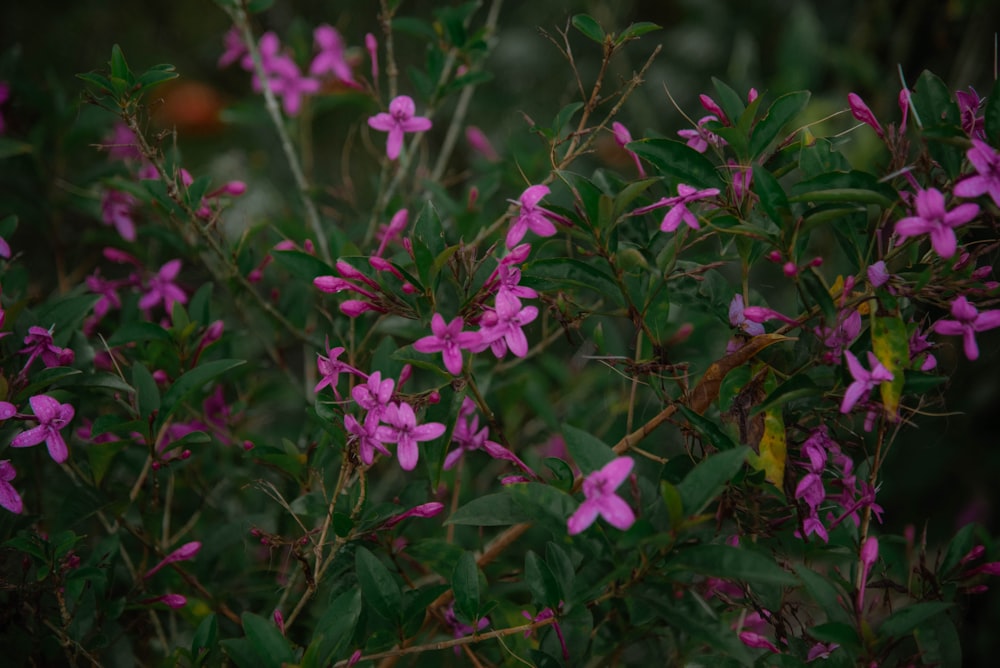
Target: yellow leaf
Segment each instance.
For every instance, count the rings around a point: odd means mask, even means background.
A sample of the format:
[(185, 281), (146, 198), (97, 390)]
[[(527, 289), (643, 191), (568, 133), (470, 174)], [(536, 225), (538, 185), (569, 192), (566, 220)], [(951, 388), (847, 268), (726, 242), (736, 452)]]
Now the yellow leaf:
[(874, 354), (885, 368), (893, 375), (893, 381), (880, 383), (880, 392), (886, 415), (893, 422), (898, 421), (898, 410), (905, 380), (904, 373), (909, 364), (909, 346), (905, 323), (897, 316), (874, 317), (872, 321), (871, 334)]

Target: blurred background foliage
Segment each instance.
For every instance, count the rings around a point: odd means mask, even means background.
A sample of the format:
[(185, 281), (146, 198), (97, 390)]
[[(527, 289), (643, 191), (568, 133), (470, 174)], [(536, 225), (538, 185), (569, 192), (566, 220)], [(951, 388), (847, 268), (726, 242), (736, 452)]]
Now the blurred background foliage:
[[(990, 91), (996, 72), (995, 31), (1000, 23), (1000, 4), (992, 0), (769, 0), (587, 0), (504, 0), (489, 66), (494, 78), (477, 90), (468, 119), (485, 130), (507, 160), (515, 160), (530, 181), (547, 168), (538, 139), (528, 131), (527, 117), (545, 126), (561, 107), (579, 98), (572, 69), (545, 35), (558, 40), (572, 13), (589, 12), (608, 30), (621, 30), (633, 21), (652, 21), (664, 27), (625, 50), (613, 63), (618, 81), (637, 70), (657, 45), (664, 47), (641, 89), (619, 116), (637, 138), (654, 132), (669, 135), (689, 124), (665, 92), (694, 120), (704, 115), (696, 95), (711, 91), (711, 77), (719, 77), (741, 93), (752, 87), (775, 96), (796, 89), (812, 90), (811, 121), (845, 109), (847, 91), (860, 93), (883, 122), (897, 120), (900, 70), (911, 86), (924, 68), (934, 71), (954, 89), (971, 85), (984, 95)], [(98, 258), (79, 257), (80, 241), (108, 232), (99, 225), (99, 201), (84, 188), (108, 168), (90, 146), (104, 137), (111, 122), (107, 114), (79, 104), (82, 83), (73, 75), (105, 66), (111, 45), (118, 42), (136, 70), (166, 61), (175, 64), (182, 77), (151, 101), (151, 118), (180, 149), (189, 171), (249, 181), (249, 195), (237, 202), (226, 223), (235, 227), (271, 225), (289, 237), (303, 239), (306, 230), (284, 194), (292, 189), (275, 138), (243, 70), (216, 68), (229, 18), (214, 3), (204, 0), (141, 3), (104, 0), (6, 1), (0, 11), (0, 80), (11, 80), (16, 95), (3, 106), (8, 137), (35, 145), (31, 156), (0, 162), (0, 214), (17, 213), (21, 220), (16, 246), (33, 253), (32, 235), (48, 235), (56, 255), (42, 245), (32, 277), (40, 291), (54, 287), (49, 276), (60, 276), (63, 289), (89, 271)], [(1000, 442), (1000, 338), (985, 336), (981, 342), (983, 357), (975, 366), (965, 363), (947, 340), (937, 355), (944, 369), (953, 374), (949, 413), (904, 430), (892, 451), (879, 501), (886, 507), (887, 530), (900, 531), (909, 523), (935, 545), (969, 520), (980, 520), (995, 537), (1000, 530)], [(293, 128), (307, 146), (306, 165), (325, 216), (348, 224), (365, 220), (381, 137), (370, 137), (360, 121), (380, 106), (366, 95), (347, 93), (317, 98)], [(363, 73), (368, 66), (361, 44), (366, 32), (380, 34), (373, 0), (280, 0), (255, 18), (257, 34), (272, 29), (306, 61), (313, 27), (326, 22), (339, 29)], [(994, 593), (972, 598), (964, 637), (969, 662), (991, 666), (1000, 646), (1000, 597)], [(396, 39), (402, 93), (415, 91), (405, 72), (424, 65), (428, 38), (401, 30)], [(576, 67), (584, 82), (596, 72), (601, 53), (575, 32), (570, 36)], [(852, 154), (859, 161), (885, 158), (873, 132), (854, 132)], [(463, 3), (402, 1), (399, 15), (425, 18)], [(500, 204), (524, 185), (495, 183), (484, 195)], [(813, 133), (841, 131), (852, 124), (842, 115)], [(461, 153), (454, 167), (457, 199), (464, 191)], [(596, 152), (595, 161), (613, 162), (623, 157), (610, 150)], [(447, 118), (451, 100), (438, 109), (437, 118)]]

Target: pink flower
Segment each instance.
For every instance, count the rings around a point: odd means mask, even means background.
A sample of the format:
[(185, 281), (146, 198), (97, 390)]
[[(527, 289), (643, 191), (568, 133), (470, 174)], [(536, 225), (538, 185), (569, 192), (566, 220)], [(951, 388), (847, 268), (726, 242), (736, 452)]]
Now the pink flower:
[(742, 331), (751, 336), (756, 336), (764, 334), (765, 330), (762, 324), (748, 319), (745, 314), (746, 309), (742, 294), (736, 293), (731, 301), (728, 313), (730, 323), (733, 327)]
[(60, 432), (72, 419), (75, 413), (74, 407), (69, 404), (62, 404), (47, 395), (34, 395), (28, 400), (39, 424), (35, 427), (19, 434), (11, 441), (10, 446), (17, 448), (34, 446), (44, 441), (53, 460), (58, 463), (64, 462), (68, 457), (68, 451), (67, 446)]
[(0, 460), (0, 506), (15, 514), (19, 514), (23, 512), (23, 503), (19, 494), (10, 483), (15, 477), (17, 472), (9, 460)]
[(157, 273), (149, 281), (147, 292), (139, 299), (139, 307), (145, 311), (149, 311), (158, 304), (162, 303), (166, 312), (170, 315), (174, 302), (183, 304), (187, 302), (187, 297), (183, 290), (173, 282), (179, 273), (182, 265), (181, 260), (175, 259), (164, 264)]
[(978, 139), (972, 138), (972, 146), (967, 153), (968, 159), (975, 169), (977, 174), (967, 177), (955, 184), (953, 191), (956, 196), (968, 198), (988, 194), (996, 205), (1000, 208), (1000, 154), (988, 144)]
[(848, 101), (852, 115), (858, 120), (872, 127), (880, 138), (884, 136), (884, 132), (882, 127), (868, 106), (859, 96), (852, 92), (848, 94)]
[(525, 190), (516, 203), (520, 205), (520, 210), (516, 218), (508, 231), (505, 242), (509, 249), (514, 248), (521, 240), (529, 229), (540, 236), (546, 237), (556, 235), (556, 229), (552, 221), (568, 224), (568, 219), (538, 205), (541, 199), (550, 193), (550, 189), (544, 185), (533, 185)]
[(351, 69), (345, 58), (343, 42), (339, 33), (331, 26), (325, 24), (314, 28), (314, 40), (320, 51), (314, 58), (310, 66), (309, 73), (314, 76), (318, 76), (329, 73), (345, 84), (357, 88)]
[(442, 435), (447, 430), (444, 424), (433, 422), (418, 425), (412, 406), (405, 402), (388, 404), (382, 414), (382, 419), (387, 426), (380, 427), (379, 432), (380, 439), (385, 442), (395, 442), (397, 446), (397, 457), (402, 469), (408, 471), (413, 470), (417, 463), (419, 454), (417, 446), (418, 442), (432, 440)]
[(432, 335), (421, 338), (413, 343), (413, 348), (419, 352), (428, 353), (441, 352), (446, 369), (453, 375), (460, 376), (462, 372), (463, 360), (461, 350), (475, 348), (480, 344), (482, 336), (475, 332), (463, 332), (464, 322), (459, 316), (446, 324), (444, 318), (439, 314), (435, 312), (431, 322)]
[(751, 631), (743, 631), (739, 633), (739, 638), (742, 643), (749, 647), (757, 649), (766, 649), (774, 653), (780, 653), (777, 647), (764, 637)]
[(38, 326), (30, 326), (28, 334), (24, 340), (25, 347), (18, 352), (29, 354), (29, 358), (24, 367), (26, 370), (36, 358), (40, 357), (46, 367), (67, 366), (74, 361), (75, 355), (72, 349), (59, 347), (54, 344), (52, 334), (49, 330)]
[(391, 160), (396, 160), (401, 152), (405, 132), (421, 132), (429, 130), (433, 125), (428, 118), (415, 116), (415, 103), (409, 96), (402, 95), (395, 98), (390, 102), (389, 113), (382, 112), (368, 118), (368, 124), (371, 128), (388, 133), (386, 155)]
[(386, 528), (391, 528), (407, 518), (412, 517), (428, 518), (433, 517), (440, 513), (444, 508), (443, 504), (439, 502), (430, 502), (413, 507), (406, 511), (393, 516), (386, 520), (383, 526)]
[(365, 36), (365, 47), (371, 62), (371, 73), (372, 81), (375, 82), (378, 78), (379, 69), (378, 60), (378, 41), (372, 33), (367, 33)]
[(885, 262), (881, 260), (869, 266), (866, 271), (869, 282), (876, 288), (880, 287), (889, 281), (890, 275)]
[(469, 125), (466, 129), (465, 134), (466, 140), (471, 148), (489, 162), (496, 162), (500, 160), (500, 157), (485, 134), (479, 127)]
[(854, 379), (845, 393), (840, 409), (840, 413), (849, 413), (856, 403), (864, 397), (876, 386), (883, 382), (891, 382), (894, 377), (870, 350), (867, 354), (871, 371), (864, 369), (854, 354), (849, 351), (844, 352), (850, 373)]
[(626, 150), (632, 158), (636, 166), (638, 174), (640, 178), (645, 178), (646, 174), (640, 160), (639, 156), (634, 152), (627, 149), (626, 146), (633, 141), (630, 133), (626, 126), (618, 122), (612, 123), (612, 129), (615, 141), (618, 146)]
[(630, 474), (635, 461), (628, 457), (618, 457), (607, 464), (601, 469), (590, 473), (583, 481), (584, 501), (568, 520), (567, 525), (569, 535), (577, 534), (587, 529), (600, 514), (613, 526), (621, 530), (627, 530), (635, 521), (635, 515), (627, 503), (615, 494), (615, 491)]
[(217, 67), (221, 69), (229, 66), (241, 60), (247, 56), (248, 50), (242, 39), (239, 29), (234, 25), (223, 35), (224, 51), (218, 60)]
[(343, 362), (338, 361), (339, 356), (346, 350), (342, 347), (331, 348), (327, 347), (327, 356), (318, 355), (317, 366), (322, 377), (313, 390), (317, 393), (323, 388), (329, 386), (334, 391), (335, 395), (339, 397), (339, 393), (337, 389), (338, 378), (340, 372), (359, 373), (354, 368)]
[(141, 603), (148, 605), (158, 603), (162, 603), (173, 609), (178, 609), (182, 608), (186, 605), (187, 601), (185, 596), (178, 594), (166, 594), (154, 598), (144, 599)]
[(719, 117), (712, 115), (708, 115), (703, 117), (699, 120), (695, 129), (684, 129), (677, 131), (678, 135), (687, 139), (687, 145), (700, 153), (704, 153), (710, 145), (718, 147), (726, 145), (726, 141), (714, 133), (704, 128), (705, 124), (711, 121), (718, 121)]
[(197, 541), (192, 541), (183, 545), (169, 554), (159, 563), (145, 573), (144, 578), (148, 578), (166, 566), (173, 563), (192, 559), (200, 549), (201, 543)]
[(374, 452), (378, 451), (386, 456), (392, 455), (385, 447), (381, 439), (379, 430), (380, 412), (369, 412), (363, 423), (359, 423), (355, 417), (349, 414), (344, 416), (344, 425), (351, 437), (357, 441), (359, 455), (363, 463), (370, 466), (374, 460)]
[(940, 334), (951, 336), (962, 336), (965, 355), (970, 360), (976, 360), (979, 355), (979, 351), (975, 336), (976, 333), (995, 328), (1000, 326), (1000, 310), (991, 310), (980, 312), (963, 296), (954, 300), (951, 305), (951, 313), (954, 320), (942, 319), (935, 323), (933, 327), (934, 331)]
[(495, 310), (483, 317), (483, 322), (487, 324), (480, 330), (481, 336), (481, 343), (490, 345), (495, 356), (499, 358), (504, 356), (508, 348), (515, 356), (525, 357), (528, 350), (527, 338), (522, 328), (537, 318), (538, 310), (535, 306), (522, 306), (520, 300), (512, 295), (502, 292), (497, 294)]
[(919, 190), (915, 197), (916, 216), (906, 217), (897, 222), (895, 230), (900, 237), (899, 244), (908, 237), (929, 234), (934, 251), (943, 258), (949, 258), (955, 253), (957, 242), (954, 228), (969, 222), (979, 214), (979, 206), (971, 203), (964, 203), (950, 211), (946, 211), (944, 197), (940, 191), (931, 188), (926, 190)]
[(380, 416), (384, 408), (388, 405), (395, 387), (395, 382), (392, 378), (382, 381), (381, 371), (376, 371), (369, 376), (366, 383), (357, 385), (350, 390), (352, 397), (359, 407)]
[(105, 224), (114, 226), (123, 239), (131, 242), (136, 240), (136, 233), (135, 224), (132, 218), (132, 209), (135, 204), (135, 199), (131, 194), (114, 189), (109, 188), (103, 191), (101, 202), (101, 212), (102, 220)]
[(688, 210), (687, 205), (698, 200), (714, 197), (720, 194), (720, 189), (712, 188), (699, 190), (681, 182), (678, 186), (678, 196), (664, 198), (653, 204), (633, 210), (632, 215), (640, 215), (659, 208), (671, 207), (663, 219), (660, 228), (662, 232), (674, 232), (681, 222), (685, 222), (692, 229), (701, 229), (696, 216)]
[[(10, 96), (10, 86), (8, 82), (4, 81), (0, 81), (0, 105), (6, 103)], [(0, 135), (4, 134), (6, 130), (6, 124), (2, 115), (0, 115)]]

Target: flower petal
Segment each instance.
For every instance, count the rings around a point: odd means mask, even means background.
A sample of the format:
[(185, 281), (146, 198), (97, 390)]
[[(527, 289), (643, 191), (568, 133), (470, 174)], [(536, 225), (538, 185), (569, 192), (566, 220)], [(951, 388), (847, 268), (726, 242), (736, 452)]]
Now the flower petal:
[(596, 502), (588, 500), (583, 502), (577, 510), (568, 518), (567, 527), (569, 535), (575, 535), (587, 529), (596, 519), (598, 515), (598, 508)]
[(635, 516), (633, 511), (625, 501), (616, 495), (609, 495), (601, 498), (599, 502), (599, 512), (611, 525), (620, 530), (627, 530), (635, 521)]

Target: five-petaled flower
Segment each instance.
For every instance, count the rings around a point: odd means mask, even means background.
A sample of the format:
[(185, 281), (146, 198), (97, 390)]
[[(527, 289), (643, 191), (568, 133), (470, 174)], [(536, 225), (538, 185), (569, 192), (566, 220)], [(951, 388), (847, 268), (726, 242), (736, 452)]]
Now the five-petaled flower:
[(703, 199), (714, 197), (720, 194), (720, 190), (716, 188), (699, 189), (683, 183), (678, 183), (678, 195), (674, 197), (664, 198), (653, 204), (633, 210), (632, 215), (640, 215), (659, 208), (671, 207), (661, 222), (660, 230), (666, 232), (674, 232), (682, 222), (686, 223), (692, 229), (701, 229), (697, 218), (686, 206), (691, 203)]
[(505, 242), (509, 249), (513, 249), (529, 230), (540, 236), (546, 237), (556, 235), (556, 229), (553, 222), (569, 223), (568, 219), (538, 205), (541, 199), (550, 193), (550, 189), (544, 185), (534, 185), (527, 188), (521, 195), (516, 203), (520, 206), (520, 210), (507, 234)]
[(488, 344), (497, 358), (503, 357), (508, 349), (517, 357), (526, 357), (528, 349), (527, 338), (522, 328), (537, 318), (539, 309), (533, 306), (523, 306), (518, 298), (507, 292), (499, 292), (496, 297), (495, 310), (484, 315), (483, 320), (484, 325), (480, 332), (482, 336), (480, 344), (475, 350), (483, 350)]
[(419, 352), (428, 353), (441, 352), (446, 369), (453, 375), (460, 375), (462, 371), (463, 360), (461, 350), (475, 348), (480, 344), (482, 336), (476, 332), (463, 332), (464, 321), (459, 317), (454, 318), (450, 323), (446, 323), (443, 317), (436, 312), (432, 318), (431, 325), (432, 335), (421, 338), (413, 343), (413, 348)]
[(166, 262), (155, 275), (150, 278), (147, 292), (139, 299), (139, 307), (145, 311), (149, 311), (158, 304), (162, 303), (167, 313), (172, 313), (172, 307), (175, 302), (183, 304), (187, 302), (187, 297), (183, 290), (173, 282), (179, 274), (182, 265), (181, 260), (176, 259)]
[(28, 400), (39, 424), (35, 427), (19, 434), (11, 441), (10, 446), (17, 448), (34, 446), (44, 441), (53, 460), (60, 464), (68, 458), (68, 451), (67, 446), (60, 432), (72, 419), (75, 413), (74, 407), (69, 404), (62, 404), (55, 399), (46, 395), (42, 394), (33, 396)]
[(979, 206), (971, 203), (961, 204), (950, 211), (946, 210), (944, 196), (940, 191), (932, 188), (925, 190), (919, 190), (915, 197), (916, 216), (906, 217), (897, 222), (895, 229), (900, 238), (899, 244), (908, 237), (929, 234), (933, 250), (943, 258), (951, 258), (954, 254), (958, 243), (953, 229), (972, 220), (979, 214)]
[(412, 406), (405, 402), (390, 403), (382, 412), (382, 420), (388, 425), (379, 428), (379, 439), (385, 442), (395, 442), (397, 446), (397, 457), (402, 469), (408, 471), (413, 470), (417, 463), (419, 454), (417, 446), (418, 442), (432, 440), (442, 435), (446, 429), (444, 424), (431, 422), (418, 425)]
[(11, 484), (11, 482), (15, 477), (17, 472), (9, 460), (0, 460), (0, 505), (15, 514), (20, 514), (23, 510), (23, 503), (21, 497)]
[(856, 403), (861, 400), (877, 385), (883, 382), (889, 382), (895, 379), (893, 375), (878, 359), (871, 351), (867, 352), (870, 370), (864, 368), (854, 354), (846, 350), (844, 354), (853, 380), (845, 393), (840, 409), (841, 413), (849, 413)]
[(627, 530), (635, 521), (634, 512), (624, 500), (615, 494), (615, 491), (630, 474), (635, 461), (628, 457), (618, 457), (607, 464), (601, 469), (590, 473), (583, 481), (584, 501), (568, 520), (567, 526), (569, 535), (577, 534), (587, 529), (600, 514), (613, 526), (621, 530)]
[(983, 141), (973, 138), (971, 147), (967, 153), (967, 157), (977, 173), (962, 180), (955, 184), (953, 191), (956, 196), (963, 197), (976, 197), (983, 194), (988, 194), (996, 205), (1000, 208), (1000, 153)]
[(382, 112), (368, 118), (368, 124), (371, 128), (388, 133), (386, 153), (389, 160), (396, 160), (401, 152), (405, 132), (421, 132), (429, 130), (433, 124), (428, 118), (415, 116), (415, 103), (409, 96), (403, 95), (395, 98), (390, 102), (388, 113)]
[(964, 296), (960, 296), (951, 303), (951, 314), (954, 319), (942, 319), (934, 324), (933, 328), (936, 333), (952, 336), (962, 336), (965, 355), (970, 360), (976, 360), (979, 355), (979, 349), (976, 341), (975, 334), (989, 329), (1000, 327), (1000, 310), (991, 310), (979, 312)]

